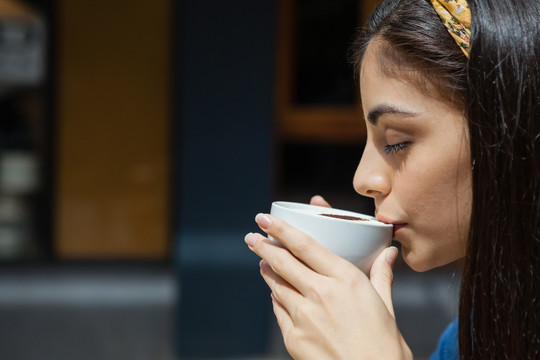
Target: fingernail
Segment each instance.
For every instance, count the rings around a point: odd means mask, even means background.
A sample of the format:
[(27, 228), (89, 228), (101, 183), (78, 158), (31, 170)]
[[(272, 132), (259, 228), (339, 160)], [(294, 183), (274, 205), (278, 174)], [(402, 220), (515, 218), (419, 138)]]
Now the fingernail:
[(255, 217), (255, 220), (258, 224), (263, 230), (268, 229), (271, 225), (271, 219), (267, 215), (260, 213)]
[(398, 249), (396, 247), (392, 246), (386, 250), (386, 261), (390, 264), (388, 265), (393, 266), (397, 257), (398, 253)]
[(257, 240), (257, 236), (256, 235), (252, 233), (248, 233), (245, 237), (244, 239), (246, 243), (250, 248), (254, 246)]

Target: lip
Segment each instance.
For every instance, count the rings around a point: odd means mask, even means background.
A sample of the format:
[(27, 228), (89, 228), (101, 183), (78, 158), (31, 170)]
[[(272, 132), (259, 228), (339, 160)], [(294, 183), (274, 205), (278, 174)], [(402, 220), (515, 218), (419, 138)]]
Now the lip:
[(393, 238), (395, 239), (399, 231), (407, 225), (406, 223), (402, 224), (394, 224), (393, 231)]
[(384, 223), (393, 225), (393, 238), (394, 240), (396, 236), (400, 230), (407, 226), (407, 223), (403, 223), (398, 221), (394, 221), (388, 218), (383, 215), (377, 214), (376, 216), (377, 220), (378, 220)]

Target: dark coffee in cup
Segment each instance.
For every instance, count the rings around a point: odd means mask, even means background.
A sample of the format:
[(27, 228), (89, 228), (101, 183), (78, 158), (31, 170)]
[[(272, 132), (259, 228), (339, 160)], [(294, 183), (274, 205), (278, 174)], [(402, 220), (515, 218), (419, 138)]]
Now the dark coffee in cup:
[(324, 216), (331, 217), (341, 219), (355, 221), (368, 221), (365, 219), (353, 216), (345, 215), (327, 214), (321, 214), (319, 215)]

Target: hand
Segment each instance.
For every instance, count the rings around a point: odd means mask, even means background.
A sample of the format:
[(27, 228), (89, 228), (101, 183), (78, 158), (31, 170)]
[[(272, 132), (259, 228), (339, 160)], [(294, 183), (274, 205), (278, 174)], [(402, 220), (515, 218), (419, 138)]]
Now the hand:
[(315, 205), (319, 206), (328, 207), (330, 208), (331, 206), (323, 197), (319, 195), (316, 195), (311, 198), (310, 203), (311, 205)]
[(355, 266), (324, 248), (307, 235), (276, 218), (266, 214), (258, 214), (256, 220), (261, 229), (279, 241), (284, 247), (280, 246), (259, 234), (248, 234), (245, 239), (249, 247), (263, 259), (260, 264), (262, 276), (272, 291), (273, 309), (282, 332), (286, 348), (294, 359), (413, 359), (410, 351), (398, 330), (395, 322), (391, 296), (391, 290), (393, 277), (392, 266), (397, 255), (397, 249), (393, 247), (385, 249), (377, 258), (371, 269), (370, 279)]

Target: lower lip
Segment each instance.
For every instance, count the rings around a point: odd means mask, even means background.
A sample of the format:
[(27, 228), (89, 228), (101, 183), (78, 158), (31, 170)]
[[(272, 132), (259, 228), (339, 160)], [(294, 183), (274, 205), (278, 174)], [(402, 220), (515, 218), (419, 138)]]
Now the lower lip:
[(407, 224), (395, 224), (393, 228), (393, 237), (395, 238), (398, 234), (402, 228), (403, 229), (406, 225)]

